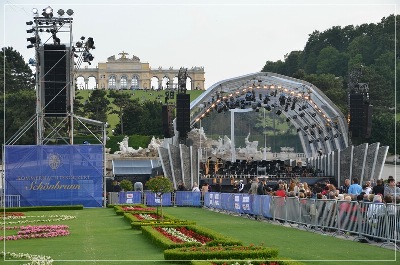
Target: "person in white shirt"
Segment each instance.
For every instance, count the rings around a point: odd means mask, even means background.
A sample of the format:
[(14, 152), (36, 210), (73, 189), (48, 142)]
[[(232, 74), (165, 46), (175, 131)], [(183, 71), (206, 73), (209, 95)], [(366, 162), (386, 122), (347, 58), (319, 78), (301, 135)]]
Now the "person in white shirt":
[(192, 189), (193, 192), (200, 192), (200, 190), (197, 183), (195, 182)]

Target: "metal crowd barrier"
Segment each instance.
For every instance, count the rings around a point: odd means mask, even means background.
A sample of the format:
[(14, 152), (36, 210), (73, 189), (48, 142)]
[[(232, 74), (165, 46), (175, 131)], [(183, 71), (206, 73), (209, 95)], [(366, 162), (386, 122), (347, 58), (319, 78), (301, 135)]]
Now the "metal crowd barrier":
[(2, 195), (4, 196), (0, 196), (0, 207), (20, 207), (20, 195)]
[(355, 239), (373, 240), (385, 244), (394, 243), (400, 239), (400, 223), (396, 216), (400, 216), (400, 205), (379, 203), (348, 201), (340, 201), (329, 199), (301, 199), (294, 197), (282, 197), (263, 195), (234, 194), (209, 192), (204, 195), (204, 207), (236, 214), (245, 214), (253, 216), (261, 216), (272, 220), (291, 225), (303, 226), (308, 230), (319, 231), (323, 233), (331, 233), (333, 236), (340, 235), (347, 237), (351, 234)]

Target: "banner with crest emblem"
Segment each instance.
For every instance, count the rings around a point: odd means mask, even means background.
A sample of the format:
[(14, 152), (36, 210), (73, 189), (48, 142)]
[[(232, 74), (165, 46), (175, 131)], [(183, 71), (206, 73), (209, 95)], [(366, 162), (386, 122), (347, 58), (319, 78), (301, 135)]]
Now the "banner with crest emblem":
[(103, 196), (103, 145), (46, 145), (22, 146), (14, 145), (12, 146), (5, 146), (5, 195), (20, 195), (21, 201), (21, 206), (44, 206), (67, 205), (82, 205), (85, 207), (101, 207)]

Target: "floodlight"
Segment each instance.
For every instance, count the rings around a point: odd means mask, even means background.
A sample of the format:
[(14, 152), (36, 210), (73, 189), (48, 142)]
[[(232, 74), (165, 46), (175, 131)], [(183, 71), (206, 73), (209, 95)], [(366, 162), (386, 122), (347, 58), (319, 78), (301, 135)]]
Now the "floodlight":
[(65, 13), (63, 9), (59, 9), (57, 12), (57, 13), (59, 16), (63, 16)]

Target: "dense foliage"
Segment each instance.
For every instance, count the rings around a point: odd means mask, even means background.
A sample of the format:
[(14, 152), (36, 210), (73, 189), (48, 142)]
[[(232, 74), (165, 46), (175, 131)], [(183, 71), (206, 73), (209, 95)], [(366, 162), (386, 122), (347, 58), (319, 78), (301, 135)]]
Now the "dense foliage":
[[(2, 63), (0, 65), (0, 86), (6, 90), (0, 96), (0, 112), (1, 129), (1, 139), (5, 138), (6, 142), (29, 120), (35, 115), (35, 101), (34, 80), (32, 71), (24, 61), (22, 55), (11, 47), (5, 47), (0, 52), (0, 59)], [(27, 131), (16, 138), (18, 144), (34, 144), (35, 126), (27, 127)]]
[(275, 62), (267, 61), (262, 71), (274, 72), (308, 81), (316, 86), (324, 92), (342, 111), (346, 115), (348, 111), (347, 103), (349, 73), (361, 67), (362, 74), (358, 81), (360, 83), (369, 83), (370, 102), (373, 106), (372, 129), (372, 134), (371, 138), (363, 140), (371, 142), (379, 142), (390, 147), (389, 152), (394, 152), (395, 124), (400, 125), (395, 119), (395, 106), (399, 107), (399, 96), (395, 97), (395, 85), (399, 86), (399, 81), (395, 77), (400, 70), (394, 66), (400, 62), (400, 58), (394, 56), (400, 52), (398, 44), (399, 37), (395, 35), (396, 30), (400, 29), (399, 22), (395, 25), (396, 20), (399, 21), (400, 16), (392, 15), (382, 18), (379, 23), (364, 24), (357, 26), (350, 25), (343, 27), (335, 26), (322, 32), (314, 31), (310, 35), (303, 51), (293, 51), (286, 55), (284, 61), (280, 60)]

